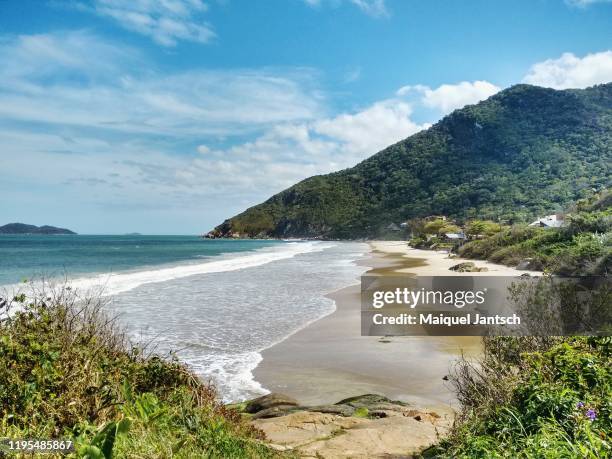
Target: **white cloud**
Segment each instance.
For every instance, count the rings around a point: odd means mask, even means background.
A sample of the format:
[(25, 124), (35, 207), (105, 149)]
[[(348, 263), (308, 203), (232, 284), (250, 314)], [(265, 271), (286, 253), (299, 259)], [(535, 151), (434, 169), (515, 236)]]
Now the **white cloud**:
[[(349, 3), (355, 6), (367, 15), (374, 17), (384, 17), (390, 15), (386, 7), (385, 0), (345, 0)], [(324, 0), (303, 0), (308, 6), (315, 7), (320, 7)], [(341, 4), (343, 0), (334, 0), (329, 3), (336, 5)]]
[(138, 52), (126, 46), (117, 46), (110, 44), (86, 31), (79, 30), (75, 31), (46, 34), (23, 35), (2, 39), (0, 43), (0, 54), (4, 64), (0, 67), (1, 85), (13, 84), (20, 80), (30, 80), (39, 81), (50, 78), (67, 77), (79, 74), (79, 81), (88, 80), (103, 80), (109, 75), (115, 76), (123, 67), (138, 65), (142, 62)]
[(524, 77), (523, 82), (536, 85), (558, 89), (575, 88), (583, 88), (597, 84), (606, 83), (612, 81), (612, 51), (608, 50), (603, 52), (588, 54), (582, 58), (578, 57), (571, 53), (565, 53), (556, 59), (550, 59), (537, 63), (531, 67), (527, 75)]
[[(395, 96), (349, 112), (330, 115), (317, 84), (316, 74), (308, 69), (276, 69), (220, 71), (194, 70), (162, 75), (137, 51), (108, 42), (87, 31), (0, 38), (0, 101), (0, 137), (2, 165), (0, 172), (0, 197), (46, 215), (63, 201), (72, 203), (75, 218), (105, 229), (109, 216), (124, 211), (125, 221), (144, 222), (149, 214), (151, 223), (178, 227), (191, 220), (190, 228), (203, 230), (306, 177), (348, 167), (430, 125), (413, 121), (413, 111), (420, 107), (432, 108), (442, 113), (485, 98), (500, 89), (486, 80), (442, 85), (434, 89), (422, 85), (402, 87)], [(46, 191), (34, 194), (41, 187)], [(141, 226), (130, 230), (143, 231)]]
[(586, 7), (593, 4), (598, 3), (610, 3), (612, 0), (566, 0), (566, 3), (571, 6), (582, 7)]
[(216, 36), (210, 25), (204, 21), (202, 15), (207, 9), (207, 5), (200, 0), (94, 0), (94, 10), (98, 15), (112, 19), (124, 28), (149, 37), (162, 46), (175, 46), (179, 40), (206, 43)]
[[(144, 214), (153, 213), (167, 223), (171, 218), (197, 220), (203, 229), (307, 177), (348, 167), (423, 127), (411, 121), (411, 106), (400, 99), (383, 100), (355, 112), (326, 117), (326, 106), (314, 78), (307, 69), (281, 70), (191, 71), (167, 75), (158, 74), (141, 55), (128, 48), (115, 46), (86, 31), (6, 38), (0, 42), (0, 60), (8, 64), (0, 69), (0, 141), (3, 146), (0, 194), (12, 202), (28, 202), (42, 218), (62, 200), (70, 200), (74, 213), (95, 227), (107, 227), (102, 214), (126, 216), (117, 225), (143, 221)], [(56, 201), (35, 200), (32, 192), (43, 187)], [(12, 178), (18, 178), (19, 186), (10, 186)], [(132, 66), (139, 59), (143, 65)]]
[(370, 155), (389, 145), (407, 137), (423, 128), (423, 125), (418, 125), (410, 119), (412, 108), (408, 103), (395, 99), (391, 99), (378, 102), (367, 108), (354, 114), (342, 114), (333, 118), (321, 120), (313, 123), (313, 131), (320, 135), (324, 135), (343, 143), (345, 149), (349, 152), (363, 155), (362, 160), (366, 155)]
[(320, 115), (322, 109), (320, 97), (314, 87), (314, 79), (308, 69), (285, 70), (189, 71), (164, 75), (159, 74), (134, 51), (122, 46), (115, 46), (90, 33), (79, 31), (73, 32), (15, 37), (0, 42), (0, 60), (6, 63), (0, 70), (0, 114), (7, 119), (41, 122), (60, 125), (72, 125), (131, 133), (147, 133), (159, 135), (193, 135), (234, 133), (285, 121), (310, 119)]
[[(415, 124), (410, 118), (412, 108), (406, 103), (397, 99), (389, 99), (375, 104), (355, 113), (301, 123), (281, 123), (274, 126), (253, 140), (237, 144), (222, 150), (206, 149), (207, 156), (195, 160), (187, 167), (200, 182), (205, 177), (211, 189), (246, 205), (251, 205), (309, 176), (327, 173), (352, 166), (391, 144), (395, 143), (428, 126)], [(185, 186), (198, 187), (195, 182)]]
[(361, 77), (362, 70), (361, 67), (356, 67), (346, 72), (344, 76), (344, 83), (352, 83), (359, 80)]
[(376, 17), (387, 16), (388, 14), (384, 0), (351, 0), (351, 3), (355, 5), (365, 13), (371, 16)]
[(414, 92), (421, 95), (421, 103), (427, 107), (436, 109), (445, 114), (469, 104), (473, 104), (483, 100), (498, 92), (500, 88), (490, 82), (484, 81), (476, 81), (472, 82), (464, 81), (456, 84), (444, 84), (434, 89), (424, 85), (404, 86), (397, 91), (397, 96), (404, 96)]

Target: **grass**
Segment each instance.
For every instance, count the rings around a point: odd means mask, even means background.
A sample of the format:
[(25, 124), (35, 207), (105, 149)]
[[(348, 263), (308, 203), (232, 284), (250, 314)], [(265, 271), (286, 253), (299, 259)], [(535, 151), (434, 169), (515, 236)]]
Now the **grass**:
[(227, 409), (218, 401), (214, 388), (204, 383), (178, 360), (147, 354), (143, 348), (132, 344), (113, 319), (104, 314), (102, 301), (98, 298), (81, 298), (67, 286), (50, 292), (36, 292), (2, 301), (0, 306), (13, 311), (0, 322), (0, 436), (14, 438), (37, 438), (72, 439), (77, 447), (72, 456), (91, 458), (190, 458), (194, 457), (227, 458), (275, 457), (279, 455), (261, 442), (263, 434), (250, 426), (236, 412)]

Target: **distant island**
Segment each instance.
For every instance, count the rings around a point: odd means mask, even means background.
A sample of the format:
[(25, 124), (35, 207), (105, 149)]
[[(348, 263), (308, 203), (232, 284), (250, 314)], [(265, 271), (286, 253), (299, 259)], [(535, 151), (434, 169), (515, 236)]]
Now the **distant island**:
[(39, 226), (31, 225), (20, 223), (10, 223), (0, 227), (0, 234), (30, 234), (45, 235), (68, 234), (78, 234), (70, 230), (47, 225)]

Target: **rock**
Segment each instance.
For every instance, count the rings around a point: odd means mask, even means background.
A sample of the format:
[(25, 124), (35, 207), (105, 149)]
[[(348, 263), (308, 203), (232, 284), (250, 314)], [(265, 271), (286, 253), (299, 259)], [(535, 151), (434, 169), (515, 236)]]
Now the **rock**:
[(369, 409), (373, 411), (378, 411), (382, 410), (387, 411), (401, 411), (405, 409), (405, 404), (400, 405), (394, 402), (389, 403), (387, 402), (379, 402), (381, 403), (376, 403), (369, 405)]
[(325, 405), (319, 406), (309, 407), (307, 411), (339, 415), (345, 417), (349, 417), (353, 415), (355, 411), (354, 407), (347, 405)]
[(475, 268), (475, 263), (471, 262), (464, 262), (450, 267), (449, 270), (457, 272), (472, 272)]
[(383, 396), (376, 394), (367, 394), (358, 396), (345, 399), (335, 404), (338, 405), (346, 405), (351, 406), (355, 408), (359, 408), (364, 407), (370, 409), (376, 409), (376, 406), (383, 403), (394, 405), (406, 406), (405, 402), (397, 401), (393, 401)]
[(245, 412), (252, 414), (264, 410), (278, 406), (298, 406), (298, 401), (286, 395), (278, 393), (273, 393), (260, 397), (259, 397), (248, 402), (245, 407)]
[(521, 260), (516, 267), (517, 270), (529, 270), (529, 267), (532, 260), (531, 258), (526, 258), (528, 259)]
[[(452, 423), (452, 416), (448, 415), (443, 418), (435, 418), (421, 412), (415, 412), (411, 417), (393, 412), (386, 412), (376, 417), (371, 416), (367, 418), (349, 417), (310, 411), (298, 411), (283, 417), (255, 420), (252, 424), (263, 432), (268, 440), (276, 449), (290, 451), (298, 457), (334, 459), (343, 458), (359, 459), (382, 458), (409, 458), (417, 455), (426, 448), (440, 441), (447, 433)], [(418, 421), (413, 417), (421, 414), (422, 420)]]
[(463, 262), (456, 265), (450, 267), (449, 270), (457, 272), (484, 272), (488, 271), (488, 268), (484, 267), (477, 267), (474, 262)]
[(535, 260), (532, 258), (527, 258), (525, 259), (520, 261), (516, 267), (517, 270), (531, 270), (538, 271), (543, 269), (544, 267), (540, 261), (539, 260)]
[(258, 419), (263, 419), (276, 417), (285, 416), (296, 411), (302, 410), (305, 408), (294, 405), (278, 405), (273, 407), (261, 410), (255, 413), (252, 417), (253, 420)]

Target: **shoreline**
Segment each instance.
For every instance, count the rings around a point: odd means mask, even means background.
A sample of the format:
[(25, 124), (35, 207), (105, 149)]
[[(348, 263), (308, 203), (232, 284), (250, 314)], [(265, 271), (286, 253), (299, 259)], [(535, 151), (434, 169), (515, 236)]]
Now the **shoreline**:
[[(480, 352), (480, 337), (391, 337), (361, 336), (360, 321), (360, 286), (357, 278), (355, 283), (325, 295), (335, 302), (335, 311), (305, 326), (282, 341), (260, 352), (262, 360), (252, 372), (255, 381), (268, 390), (286, 394), (310, 405), (335, 403), (342, 399), (367, 393), (375, 393), (420, 406), (451, 412), (456, 405), (455, 397), (443, 378), (448, 374), (453, 361), (461, 354), (474, 355)], [(406, 241), (372, 241), (369, 253), (352, 262), (368, 268), (367, 273), (381, 275), (401, 274), (430, 275), (519, 275), (526, 272), (480, 260), (449, 259), (446, 253), (408, 248)], [(462, 261), (473, 261), (477, 267), (486, 267), (490, 271), (474, 273), (455, 273), (447, 268)]]

